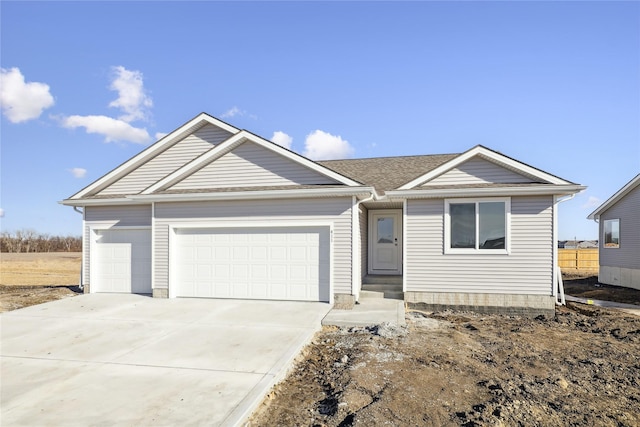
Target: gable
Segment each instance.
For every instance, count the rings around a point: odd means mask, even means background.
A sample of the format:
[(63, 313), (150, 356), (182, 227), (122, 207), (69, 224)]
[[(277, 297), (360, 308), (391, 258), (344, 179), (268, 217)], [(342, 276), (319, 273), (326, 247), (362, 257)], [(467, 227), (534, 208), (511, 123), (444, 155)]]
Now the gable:
[(98, 195), (128, 194), (137, 194), (156, 182), (212, 148), (216, 145), (229, 138), (232, 134), (212, 124), (207, 124), (174, 144), (139, 167), (99, 192)]
[(272, 151), (250, 141), (245, 141), (230, 152), (214, 160), (169, 188), (167, 190), (186, 190), (241, 187), (255, 187), (274, 186), (340, 184), (340, 183)]
[(539, 181), (515, 172), (499, 165), (495, 163), (479, 157), (474, 157), (466, 161), (423, 184), (424, 187), (433, 186), (459, 185), (482, 184), (502, 184), (525, 183), (539, 182)]

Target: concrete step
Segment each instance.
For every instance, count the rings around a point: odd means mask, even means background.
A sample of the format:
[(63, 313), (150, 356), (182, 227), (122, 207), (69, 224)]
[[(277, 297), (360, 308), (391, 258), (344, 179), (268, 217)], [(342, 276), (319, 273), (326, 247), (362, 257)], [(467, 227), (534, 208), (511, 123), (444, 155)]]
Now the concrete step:
[(366, 275), (363, 279), (362, 284), (391, 284), (402, 285), (403, 277), (395, 275)]
[(397, 292), (402, 292), (402, 284), (362, 284), (362, 290), (380, 292), (392, 291)]
[(365, 299), (389, 299), (404, 300), (404, 294), (401, 289), (389, 289), (373, 290), (365, 289), (363, 285), (363, 288), (360, 293), (360, 300)]

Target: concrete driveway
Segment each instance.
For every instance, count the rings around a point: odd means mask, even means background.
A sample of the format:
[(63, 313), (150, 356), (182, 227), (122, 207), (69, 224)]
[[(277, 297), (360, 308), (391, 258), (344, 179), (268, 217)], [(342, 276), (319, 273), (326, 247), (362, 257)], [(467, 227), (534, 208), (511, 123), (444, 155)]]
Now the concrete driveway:
[(320, 327), (320, 322), (330, 309), (329, 304), (321, 303), (188, 299), (153, 299), (146, 296), (118, 294), (89, 294), (57, 301), (1, 314), (1, 368), (0, 401), (2, 426), (51, 426), (236, 425), (246, 420), (272, 386), (285, 375), (292, 361)]

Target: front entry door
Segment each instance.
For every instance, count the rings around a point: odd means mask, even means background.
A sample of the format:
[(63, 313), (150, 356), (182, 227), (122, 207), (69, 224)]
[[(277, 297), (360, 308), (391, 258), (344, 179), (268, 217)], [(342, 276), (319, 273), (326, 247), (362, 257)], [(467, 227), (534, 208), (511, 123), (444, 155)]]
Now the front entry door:
[(402, 274), (402, 210), (369, 210), (369, 274)]

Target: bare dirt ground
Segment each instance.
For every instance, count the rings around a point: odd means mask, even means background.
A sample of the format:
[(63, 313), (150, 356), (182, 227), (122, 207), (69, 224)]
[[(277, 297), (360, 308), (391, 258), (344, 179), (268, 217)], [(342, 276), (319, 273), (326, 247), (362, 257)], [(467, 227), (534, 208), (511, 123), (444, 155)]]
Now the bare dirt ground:
[[(529, 318), (455, 312), (407, 313), (408, 327), (381, 325), (371, 328), (325, 328), (315, 336), (286, 379), (273, 389), (251, 420), (251, 426), (376, 426), (380, 425), (451, 426), (640, 426), (640, 317), (615, 310), (570, 303), (565, 307), (558, 308), (554, 317)], [(0, 254), (0, 312), (76, 295), (81, 254)], [(597, 278), (584, 275), (576, 277), (565, 276), (566, 294), (588, 298), (640, 304), (640, 291), (597, 284)]]
[(531, 319), (496, 315), (478, 315), (471, 313), (409, 313), (407, 329), (382, 325), (374, 328), (324, 328), (315, 338), (286, 380), (275, 388), (253, 417), (250, 425), (325, 426), (378, 426), (640, 426), (640, 317), (608, 309), (570, 303), (557, 310), (555, 317)]
[(1, 253), (0, 258), (0, 312), (8, 311), (67, 297), (77, 295), (80, 291), (77, 285), (79, 280), (81, 260), (81, 253)]

